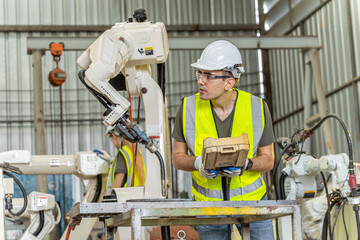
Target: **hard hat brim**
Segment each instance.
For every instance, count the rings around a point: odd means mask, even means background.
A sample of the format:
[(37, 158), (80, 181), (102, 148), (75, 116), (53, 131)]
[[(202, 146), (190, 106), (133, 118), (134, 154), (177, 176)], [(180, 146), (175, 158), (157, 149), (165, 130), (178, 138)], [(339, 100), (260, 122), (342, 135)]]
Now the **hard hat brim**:
[(202, 65), (196, 62), (197, 63), (193, 63), (189, 66), (199, 69), (210, 70), (223, 70), (218, 68), (213, 67), (209, 67), (209, 66)]

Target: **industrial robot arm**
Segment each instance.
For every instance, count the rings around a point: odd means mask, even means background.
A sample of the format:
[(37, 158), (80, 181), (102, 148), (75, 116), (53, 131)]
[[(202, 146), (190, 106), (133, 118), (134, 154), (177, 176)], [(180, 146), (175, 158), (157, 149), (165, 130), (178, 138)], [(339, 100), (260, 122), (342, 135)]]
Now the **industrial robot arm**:
[(77, 63), (84, 70), (79, 73), (79, 78), (93, 95), (97, 98), (106, 109), (103, 115), (104, 124), (112, 127), (128, 140), (132, 142), (138, 142), (143, 143), (150, 152), (154, 153), (157, 149), (155, 146), (140, 127), (130, 122), (128, 118), (128, 111), (130, 104), (125, 98), (121, 96), (109, 82), (111, 78), (115, 77), (122, 72), (126, 79), (127, 87), (131, 94), (136, 95), (140, 94), (142, 82), (146, 81), (151, 78), (145, 66), (143, 65), (154, 63), (162, 63), (166, 61), (169, 50), (166, 30), (163, 23), (139, 22), (118, 23), (109, 30), (106, 30), (78, 59)]
[[(22, 236), (20, 240), (38, 240), (42, 239), (47, 234), (52, 231), (56, 224), (58, 224), (61, 218), (61, 213), (60, 209), (58, 205), (55, 201), (55, 196), (51, 194), (42, 193), (38, 192), (31, 192), (28, 197), (28, 206), (25, 212), (19, 216), (24, 217), (30, 217), (30, 223), (28, 227)], [(23, 204), (24, 199), (13, 199), (13, 205), (15, 210), (18, 211)], [(57, 210), (55, 216), (53, 210)], [(10, 216), (9, 212), (5, 213)]]
[(284, 184), (284, 193), (287, 199), (295, 200), (298, 198), (314, 197), (316, 194), (316, 183), (315, 176), (322, 172), (335, 172), (336, 184), (341, 193), (342, 197), (348, 197), (351, 192), (348, 182), (348, 173), (349, 157), (344, 153), (340, 154), (323, 156), (317, 159), (310, 155), (306, 154), (297, 154), (287, 161), (286, 166), (282, 171), (282, 176), (286, 176)]

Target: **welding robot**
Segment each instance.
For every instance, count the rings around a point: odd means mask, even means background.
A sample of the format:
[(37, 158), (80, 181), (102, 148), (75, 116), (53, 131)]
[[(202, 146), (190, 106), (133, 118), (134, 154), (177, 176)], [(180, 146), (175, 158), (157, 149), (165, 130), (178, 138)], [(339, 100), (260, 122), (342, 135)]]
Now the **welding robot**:
[[(33, 192), (26, 196), (26, 192), (21, 183), (11, 172), (18, 174), (31, 175), (45, 175), (74, 174), (83, 181), (85, 189), (85, 194), (82, 200), (83, 203), (100, 201), (105, 191), (106, 178), (109, 170), (109, 163), (92, 152), (80, 152), (74, 155), (31, 155), (29, 151), (23, 150), (14, 150), (0, 153), (1, 182), (0, 185), (0, 201), (2, 205), (1, 209), (0, 226), (0, 239), (5, 239), (4, 219), (4, 215), (12, 217), (28, 217), (30, 220), (30, 224), (20, 239), (26, 239), (39, 240), (49, 233), (60, 220), (61, 216), (61, 212), (53, 194)], [(90, 218), (83, 221), (82, 228), (82, 236), (88, 236), (90, 233), (97, 219)], [(18, 184), (23, 195), (23, 199), (12, 198), (14, 191), (13, 180)], [(8, 176), (11, 178), (3, 178), (3, 174)], [(62, 239), (66, 238), (64, 233)]]
[[(279, 160), (275, 166), (274, 173), (274, 183), (277, 199), (296, 200), (312, 199), (304, 201), (302, 221), (304, 228), (303, 237), (307, 239), (327, 239), (328, 234), (332, 240), (336, 235), (341, 237), (335, 239), (344, 239), (346, 234), (340, 235), (338, 234), (341, 227), (340, 220), (336, 226), (338, 216), (340, 211), (345, 205), (349, 205), (353, 207), (353, 211), (346, 213), (356, 219), (356, 227), (351, 229), (345, 230), (352, 240), (356, 237), (360, 238), (359, 205), (360, 201), (355, 171), (356, 166), (354, 162), (351, 137), (347, 128), (343, 120), (337, 114), (329, 114), (322, 118), (313, 128), (302, 130), (294, 134), (291, 139), (282, 137), (277, 140), (278, 145), (283, 149)], [(336, 119), (341, 125), (343, 129), (347, 140), (348, 148), (348, 154), (344, 153), (338, 154), (330, 154), (317, 158), (305, 151), (304, 146), (304, 141), (312, 135), (322, 125), (324, 121), (331, 118)], [(290, 239), (291, 233), (290, 217), (282, 217), (280, 220), (281, 233), (279, 234), (282, 239)], [(279, 181), (279, 197), (276, 189), (276, 172), (281, 160), (285, 163)], [(317, 185), (316, 176), (321, 174), (323, 182), (324, 190), (322, 195), (317, 196)], [(337, 207), (338, 205), (338, 211), (331, 211)], [(330, 216), (332, 213), (334, 222), (333, 223)], [(326, 180), (326, 174), (330, 174)], [(329, 182), (330, 176), (332, 181)]]
[[(133, 143), (138, 142), (144, 145), (146, 149), (144, 156), (146, 162), (147, 172), (145, 186), (113, 189), (112, 195), (116, 197), (116, 202), (124, 202), (130, 199), (164, 199), (170, 196), (170, 169), (169, 132), (167, 121), (167, 110), (165, 98), (161, 88), (152, 78), (149, 64), (159, 63), (160, 69), (164, 69), (162, 64), (167, 60), (169, 50), (167, 34), (164, 23), (152, 23), (147, 21), (146, 12), (143, 8), (135, 11), (133, 17), (127, 22), (116, 23), (113, 27), (100, 35), (77, 60), (78, 65), (83, 69), (79, 73), (79, 79), (106, 109), (103, 115), (103, 123), (117, 132), (125, 139)], [(130, 102), (118, 92), (115, 85), (119, 82), (115, 79), (125, 79), (127, 91), (133, 96), (140, 96), (144, 105), (145, 117), (145, 129), (129, 120), (129, 114)], [(130, 230), (117, 230), (123, 239), (129, 239)], [(75, 239), (78, 231), (78, 226), (70, 233), (70, 239)], [(159, 71), (158, 75), (164, 76), (164, 72)]]

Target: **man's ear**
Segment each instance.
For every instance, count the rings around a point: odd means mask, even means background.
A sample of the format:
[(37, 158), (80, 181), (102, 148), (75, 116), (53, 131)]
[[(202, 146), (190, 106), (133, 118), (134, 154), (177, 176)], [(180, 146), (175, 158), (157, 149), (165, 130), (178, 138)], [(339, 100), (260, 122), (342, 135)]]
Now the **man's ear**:
[(232, 77), (230, 77), (226, 79), (227, 83), (225, 86), (225, 90), (229, 90), (233, 88), (234, 86), (235, 88), (236, 83), (237, 83), (235, 79)]

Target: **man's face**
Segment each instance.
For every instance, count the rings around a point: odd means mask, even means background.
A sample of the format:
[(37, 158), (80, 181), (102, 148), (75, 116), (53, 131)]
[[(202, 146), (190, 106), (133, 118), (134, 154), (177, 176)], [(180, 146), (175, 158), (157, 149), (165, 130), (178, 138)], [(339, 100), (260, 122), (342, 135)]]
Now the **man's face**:
[[(199, 69), (197, 73), (198, 79), (197, 77), (197, 82), (199, 87), (200, 99), (204, 100), (208, 100), (216, 98), (223, 94), (224, 90), (228, 90), (228, 81), (231, 77), (230, 76), (226, 76), (224, 72), (220, 70), (207, 70)], [(224, 78), (213, 78), (215, 77), (219, 77), (221, 76)]]
[(121, 137), (113, 133), (112, 133), (110, 137), (112, 142), (115, 147), (119, 149), (121, 146)]

